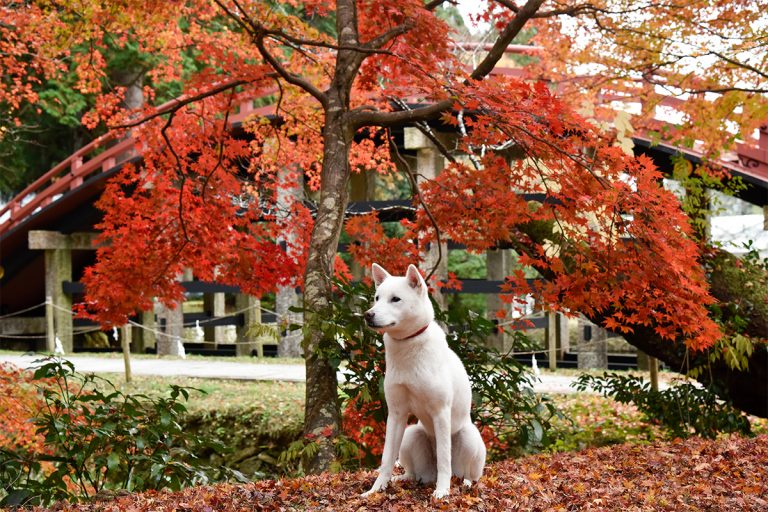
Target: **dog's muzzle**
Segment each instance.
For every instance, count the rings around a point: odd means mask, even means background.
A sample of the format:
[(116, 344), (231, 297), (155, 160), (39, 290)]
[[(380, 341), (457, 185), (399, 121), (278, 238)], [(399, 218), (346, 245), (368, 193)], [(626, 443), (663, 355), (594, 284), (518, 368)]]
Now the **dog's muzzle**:
[(370, 327), (376, 327), (376, 325), (374, 321), (375, 315), (375, 313), (370, 310), (369, 310), (364, 313), (364, 317), (366, 324)]

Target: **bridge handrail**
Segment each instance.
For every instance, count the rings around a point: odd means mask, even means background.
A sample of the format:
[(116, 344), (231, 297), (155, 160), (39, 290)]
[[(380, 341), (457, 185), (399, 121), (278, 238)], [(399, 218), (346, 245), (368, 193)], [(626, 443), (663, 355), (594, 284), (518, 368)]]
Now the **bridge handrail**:
[[(0, 233), (16, 225), (18, 221), (42, 206), (46, 206), (52, 202), (55, 195), (79, 187), (87, 177), (95, 171), (106, 171), (136, 154), (135, 141), (131, 136), (126, 137), (104, 151), (86, 160), (88, 156), (108, 144), (119, 139), (118, 132), (112, 131), (95, 139), (72, 154), (24, 189), (0, 209), (0, 225)], [(246, 117), (253, 115), (268, 115), (274, 112), (274, 105), (253, 108), (254, 98), (248, 98), (239, 103), (239, 112), (230, 116), (230, 124), (244, 121)], [(165, 102), (154, 109), (154, 115), (166, 113), (183, 102), (187, 96), (182, 96)], [(264, 95), (273, 94), (273, 90), (266, 90)]]
[(101, 136), (78, 150), (35, 181), (0, 209), (0, 219), (7, 215), (7, 220), (1, 225), (6, 229), (15, 224), (18, 219), (40, 207), (51, 203), (54, 195), (69, 190), (76, 188), (92, 173), (97, 170), (106, 171), (117, 163), (126, 159), (126, 155), (131, 153), (135, 143), (132, 138), (126, 138), (89, 159), (84, 159), (107, 144), (116, 140), (116, 136), (109, 134)]

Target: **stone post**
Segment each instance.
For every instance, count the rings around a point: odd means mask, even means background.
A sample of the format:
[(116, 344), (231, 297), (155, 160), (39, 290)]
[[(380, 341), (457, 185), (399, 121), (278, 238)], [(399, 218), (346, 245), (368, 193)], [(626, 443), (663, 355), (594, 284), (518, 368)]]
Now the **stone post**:
[[(444, 158), (438, 149), (422, 132), (415, 128), (404, 128), (404, 148), (410, 150), (416, 150), (416, 165), (417, 183), (436, 178), (439, 173), (445, 166)], [(444, 238), (439, 247), (436, 243), (432, 243), (427, 247), (422, 249), (421, 257), (423, 261), (422, 270), (428, 275), (434, 268), (433, 280), (443, 280), (447, 279), (448, 257), (447, 242)], [(445, 307), (445, 300), (439, 290), (435, 289), (432, 294), (434, 299), (441, 307)]]
[[(157, 304), (157, 313), (158, 319), (165, 319), (165, 327), (162, 334), (157, 335), (156, 339), (157, 355), (168, 355), (177, 356), (181, 354), (179, 343), (183, 344), (185, 335), (184, 331), (183, 304), (183, 299), (172, 307), (169, 307), (162, 304)], [(176, 278), (181, 281), (192, 281), (191, 271), (187, 270)]]
[[(55, 333), (53, 339), (57, 336), (61, 342), (65, 354), (70, 354), (73, 350), (72, 298), (63, 291), (63, 281), (72, 282), (72, 262), (71, 251), (75, 248), (80, 249), (84, 243), (90, 244), (93, 238), (88, 234), (78, 234), (68, 235), (51, 231), (39, 231), (31, 230), (28, 235), (29, 249), (44, 249), (45, 271), (45, 296), (51, 298), (52, 306), (46, 309), (47, 316), (52, 317)], [(47, 325), (51, 324), (49, 317)], [(52, 341), (48, 340), (47, 345)]]
[(156, 333), (157, 327), (155, 319), (155, 314), (154, 309), (150, 311), (145, 311), (140, 314), (140, 323), (145, 328), (137, 328), (137, 336), (133, 337), (135, 341), (133, 349), (135, 353), (144, 353), (149, 348), (156, 348)]
[(578, 369), (608, 369), (607, 352), (607, 331), (602, 327), (589, 323), (583, 324), (591, 327), (591, 339), (584, 339), (583, 344), (579, 347), (578, 358)]
[(236, 310), (240, 311), (243, 310), (244, 321), (242, 326), (237, 326), (237, 335), (236, 356), (250, 356), (255, 348), (259, 357), (264, 357), (263, 350), (263, 343), (255, 336), (249, 332), (253, 326), (261, 324), (261, 316), (260, 301), (254, 297), (246, 294), (241, 293), (236, 295)]
[(561, 313), (557, 313), (556, 328), (556, 341), (558, 354), (561, 359), (565, 359), (565, 354), (570, 348), (570, 343), (569, 320), (567, 316)]
[[(290, 285), (277, 288), (275, 307), (277, 315), (277, 323), (281, 338), (278, 345), (278, 357), (303, 357), (302, 340), (302, 333), (300, 329), (290, 330), (286, 327), (291, 324), (300, 324), (303, 320), (303, 314), (290, 311), (290, 308), (301, 305), (303, 301), (301, 296), (296, 290), (295, 286)], [(283, 170), (278, 173), (279, 184), (277, 202), (278, 215), (288, 216), (292, 203), (303, 200), (303, 180), (298, 172)], [(281, 241), (288, 243), (292, 242), (294, 235), (290, 232), (285, 240)]]
[[(509, 250), (500, 249), (486, 250), (486, 265), (487, 279), (490, 281), (502, 281), (510, 272), (511, 258), (511, 254)], [(493, 318), (496, 311), (504, 309), (509, 312), (510, 308), (499, 297), (498, 293), (488, 294), (486, 299), (487, 307), (487, 313), (489, 318)], [(508, 335), (503, 332), (499, 332), (489, 338), (488, 343), (493, 347), (502, 352), (506, 350)]]
[[(213, 317), (221, 317), (226, 316), (226, 305), (224, 293), (205, 293), (203, 296), (203, 308), (207, 315)], [(212, 341), (214, 342), (213, 348), (218, 348), (219, 344), (225, 341), (226, 326), (212, 326), (209, 324), (203, 324), (205, 342)], [(212, 348), (208, 346), (204, 348)]]
[(157, 355), (168, 355), (177, 356), (181, 354), (178, 345), (179, 340), (183, 343), (184, 339), (183, 314), (183, 306), (181, 302), (176, 304), (174, 308), (168, 307), (162, 304), (158, 304), (157, 309), (157, 316), (160, 321), (165, 320), (165, 325), (162, 334), (156, 335), (156, 343)]

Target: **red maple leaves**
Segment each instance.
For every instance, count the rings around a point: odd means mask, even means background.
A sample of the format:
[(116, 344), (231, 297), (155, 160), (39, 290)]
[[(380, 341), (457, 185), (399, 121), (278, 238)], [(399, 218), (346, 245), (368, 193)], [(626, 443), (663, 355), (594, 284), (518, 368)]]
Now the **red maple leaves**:
[[(316, 20), (333, 10), (321, 2), (288, 2), (282, 11), (262, 3), (199, 2), (151, 4), (126, 0), (118, 6), (94, 5), (75, 16), (65, 7), (34, 6), (10, 9), (15, 24), (0, 27), (3, 55), (12, 80), (0, 86), (0, 101), (16, 106), (14, 95), (35, 102), (33, 85), (64, 71), (57, 58), (70, 57), (81, 90), (94, 95), (94, 108), (83, 120), (90, 126), (130, 127), (144, 158), (140, 166), (127, 165), (111, 183), (98, 205), (105, 213), (97, 264), (85, 274), (89, 313), (104, 324), (120, 324), (135, 311), (149, 308), (153, 297), (170, 304), (183, 294), (176, 277), (188, 267), (201, 279), (215, 279), (240, 286), (247, 293), (262, 295), (281, 285), (301, 285), (314, 221), (311, 208), (296, 199), (281, 200), (284, 190), (306, 185), (309, 201), (318, 201), (322, 187), (329, 95), (342, 51), (339, 35), (320, 28)], [(436, 179), (423, 183), (423, 196), (434, 220), (421, 211), (413, 223), (404, 223), (398, 237), (388, 237), (372, 216), (349, 220), (346, 231), (359, 242), (349, 249), (363, 267), (376, 260), (394, 271), (418, 259), (419, 248), (436, 240), (433, 223), (454, 241), (478, 252), (502, 244), (519, 252), (522, 264), (535, 268), (546, 279), (533, 289), (518, 275), (509, 276), (507, 294), (535, 293), (541, 303), (563, 310), (608, 315), (607, 326), (622, 332), (651, 324), (661, 336), (683, 338), (693, 348), (709, 346), (720, 333), (705, 311), (710, 300), (688, 224), (675, 199), (659, 185), (660, 174), (648, 159), (632, 158), (552, 93), (544, 81), (524, 81), (499, 75), (471, 79), (455, 54), (450, 27), (419, 0), (358, 3), (355, 18), (360, 70), (343, 94), (347, 122), (338, 125), (350, 133), (327, 140), (352, 140), (345, 171), (395, 173), (381, 128), (393, 126), (379, 114), (421, 106), (440, 101), (449, 106), (432, 117), (454, 127), (458, 141), (450, 164)], [(134, 112), (120, 107), (126, 89), (107, 87), (110, 52), (137, 47), (147, 65), (144, 106)], [(153, 103), (169, 87), (182, 87), (184, 93), (161, 113)], [(272, 104), (273, 118), (248, 117), (240, 109)], [(504, 23), (519, 15), (497, 6), (487, 14), (489, 20)], [(28, 71), (19, 66), (21, 53), (33, 55)], [(228, 121), (239, 115), (236, 130)]]

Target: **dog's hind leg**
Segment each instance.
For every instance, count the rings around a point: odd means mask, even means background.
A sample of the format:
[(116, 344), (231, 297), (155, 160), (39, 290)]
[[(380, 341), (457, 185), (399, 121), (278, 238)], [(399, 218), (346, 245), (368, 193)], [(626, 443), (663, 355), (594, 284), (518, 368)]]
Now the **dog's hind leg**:
[(478, 481), (482, 475), (485, 463), (486, 453), (486, 449), (480, 433), (474, 424), (469, 423), (464, 428), (452, 435), (452, 473), (460, 478), (464, 479), (464, 486), (470, 486), (472, 482)]
[(423, 483), (430, 483), (435, 481), (437, 476), (437, 471), (434, 445), (421, 423), (417, 423), (408, 427), (404, 434), (399, 456), (400, 463), (405, 470), (405, 474), (394, 478), (397, 480), (412, 480), (419, 481)]

